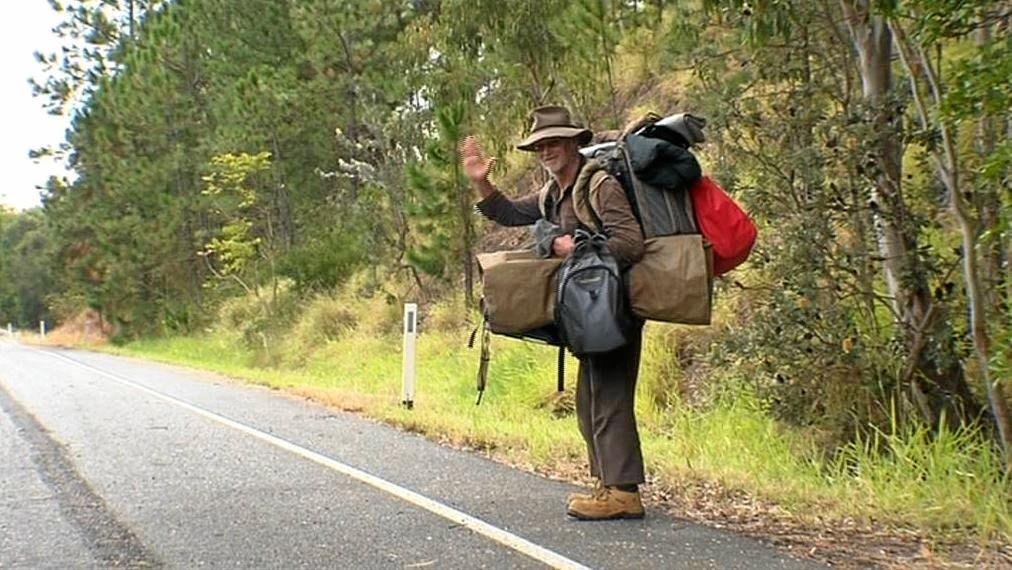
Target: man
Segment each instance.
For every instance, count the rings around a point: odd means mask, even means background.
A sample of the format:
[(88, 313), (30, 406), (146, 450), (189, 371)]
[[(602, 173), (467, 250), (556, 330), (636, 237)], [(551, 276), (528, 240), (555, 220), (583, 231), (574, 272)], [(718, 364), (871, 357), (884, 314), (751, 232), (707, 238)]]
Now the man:
[[(627, 346), (614, 351), (581, 359), (578, 376), (576, 403), (579, 428), (587, 446), (591, 474), (598, 482), (590, 494), (571, 494), (567, 502), (567, 514), (582, 520), (596, 520), (620, 518), (643, 518), (644, 512), (638, 488), (644, 481), (643, 461), (634, 413), (634, 396), (640, 358), (642, 325), (639, 321)], [(514, 200), (503, 195), (487, 179), (496, 159), (484, 157), (474, 137), (465, 137), (460, 146), (463, 169), (482, 198), (476, 206), (486, 217), (502, 225), (513, 226), (534, 224), (544, 217), (560, 228), (551, 245), (551, 252), (557, 257), (566, 257), (574, 251), (573, 233), (579, 225), (573, 206), (573, 187), (585, 162), (578, 149), (591, 140), (592, 132), (573, 123), (567, 108), (548, 106), (533, 110), (533, 124), (528, 137), (517, 145), (518, 149), (535, 153), (539, 162), (551, 175), (543, 217), (539, 191)], [(644, 248), (642, 232), (619, 183), (610, 177), (602, 183), (593, 207), (601, 222), (610, 252), (626, 267), (642, 258)]]

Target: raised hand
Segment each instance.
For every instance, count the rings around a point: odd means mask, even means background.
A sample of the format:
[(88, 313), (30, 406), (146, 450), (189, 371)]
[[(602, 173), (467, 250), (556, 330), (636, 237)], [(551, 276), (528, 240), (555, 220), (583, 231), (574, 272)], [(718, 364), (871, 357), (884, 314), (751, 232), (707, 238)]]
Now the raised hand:
[(462, 166), (464, 173), (471, 181), (476, 183), (487, 182), (488, 176), (496, 161), (494, 157), (490, 158), (485, 156), (482, 152), (475, 137), (468, 135), (459, 144), (458, 149)]

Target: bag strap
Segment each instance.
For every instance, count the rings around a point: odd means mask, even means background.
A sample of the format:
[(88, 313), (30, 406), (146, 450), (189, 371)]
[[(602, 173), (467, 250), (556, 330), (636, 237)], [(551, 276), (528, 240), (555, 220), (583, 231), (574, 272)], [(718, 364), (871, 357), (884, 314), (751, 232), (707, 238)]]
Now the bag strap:
[(467, 348), (470, 349), (474, 348), (474, 346), (477, 336), (478, 331), (482, 326), (481, 322), (480, 324), (476, 325), (469, 335), (469, 339), (467, 343)]
[(564, 392), (565, 376), (565, 346), (559, 346), (557, 360), (557, 392)]
[[(477, 399), (475, 405), (480, 405), (487, 383), (488, 370), (490, 359), (490, 352), (491, 334), (486, 322), (483, 327), (481, 343), (480, 357), (476, 380), (477, 388)], [(477, 327), (472, 333), (469, 348), (473, 347), (474, 338), (477, 332)]]
[[(602, 231), (603, 225), (594, 206), (601, 187), (610, 175), (607, 171), (603, 163), (596, 159), (589, 159), (579, 171), (572, 193), (574, 212), (578, 221), (593, 232), (597, 233)], [(551, 191), (554, 185), (551, 179), (540, 188), (538, 203), (540, 212), (543, 218), (549, 219), (549, 203), (551, 199)]]
[(582, 168), (573, 187), (573, 202), (574, 212), (579, 222), (594, 233), (600, 233), (603, 229), (603, 224), (594, 206), (597, 202), (599, 192), (602, 185), (610, 176), (602, 163), (596, 159), (590, 159)]
[(551, 191), (553, 184), (553, 180), (550, 179), (543, 185), (539, 191), (538, 205), (542, 218), (549, 219), (549, 213), (548, 211), (549, 207), (548, 203), (551, 196)]

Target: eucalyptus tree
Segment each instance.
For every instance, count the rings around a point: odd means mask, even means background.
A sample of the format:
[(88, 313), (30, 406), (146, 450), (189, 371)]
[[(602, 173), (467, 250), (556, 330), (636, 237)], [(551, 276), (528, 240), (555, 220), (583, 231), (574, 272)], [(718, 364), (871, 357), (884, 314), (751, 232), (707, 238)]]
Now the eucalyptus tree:
[(926, 422), (936, 424), (944, 418), (952, 425), (975, 418), (979, 412), (952, 346), (952, 328), (946, 304), (932, 295), (928, 279), (930, 261), (924, 258), (918, 224), (905, 196), (902, 163), (905, 149), (903, 139), (906, 101), (897, 88), (891, 61), (894, 55), (893, 35), (886, 18), (873, 3), (865, 0), (840, 0), (851, 39), (857, 54), (863, 94), (875, 135), (874, 185), (871, 193), (876, 205), (876, 223), (879, 250), (883, 260), (883, 269), (894, 310), (905, 330), (909, 345), (911, 365), (902, 372)]
[[(1008, 325), (1007, 318), (994, 312), (1007, 302), (1000, 282), (1008, 277), (995, 271), (1008, 257), (1005, 248), (1007, 228), (998, 224), (1001, 199), (993, 184), (1008, 181), (1008, 172), (982, 176), (966, 169), (963, 163), (968, 159), (986, 164), (1007, 163), (1008, 141), (998, 150), (988, 123), (999, 113), (1008, 113), (1012, 105), (1012, 89), (1007, 88), (1009, 75), (1012, 70), (1012, 40), (1002, 36), (1009, 30), (998, 28), (998, 40), (990, 33), (999, 21), (1006, 27), (1010, 9), (991, 2), (954, 2), (947, 0), (919, 0), (897, 4), (884, 12), (909, 83), (915, 121), (920, 130), (915, 132), (916, 140), (922, 144), (936, 175), (944, 188), (949, 211), (960, 236), (964, 286), (969, 317), (969, 330), (981, 380), (1008, 465), (1012, 466), (1012, 419), (1009, 414), (1009, 392), (1001, 378), (992, 376), (990, 316), (1001, 329)], [(960, 121), (968, 122), (977, 138), (976, 153), (960, 152)], [(955, 54), (944, 57), (944, 49), (960, 47), (958, 41), (969, 42), (972, 32), (978, 32), (977, 41), (968, 55)], [(941, 72), (943, 66), (956, 68), (951, 78)], [(981, 236), (990, 234), (990, 247), (982, 247)]]
[(681, 13), (671, 24), (664, 45), (682, 57), (669, 54), (671, 64), (686, 68), (679, 80), (684, 108), (707, 117), (710, 142), (700, 152), (708, 170), (759, 220), (761, 237), (751, 261), (752, 272), (736, 277), (736, 284), (748, 288), (742, 310), (714, 354), (723, 365), (744, 375), (766, 397), (777, 417), (802, 424), (815, 423), (844, 437), (853, 431), (855, 419), (885, 421), (881, 402), (888, 399), (897, 355), (888, 326), (881, 326), (883, 307), (875, 285), (876, 257), (869, 249), (871, 208), (850, 154), (864, 150), (853, 134), (854, 98), (844, 87), (857, 76), (849, 71), (832, 23), (816, 5), (806, 5), (756, 21), (744, 10), (726, 8), (704, 13)]
[(885, 296), (877, 293), (879, 281), (866, 272), (861, 279), (861, 295), (871, 300), (870, 316), (885, 308), (892, 314), (893, 332), (903, 348), (896, 353), (896, 364), (881, 358), (876, 366), (884, 373), (875, 384), (896, 387), (926, 422), (935, 426), (944, 421), (951, 427), (977, 419), (982, 409), (966, 378), (958, 338), (958, 296), (953, 293), (949, 277), (958, 262), (937, 239), (940, 209), (931, 185), (917, 184), (922, 170), (910, 162), (907, 121), (909, 99), (893, 74), (894, 41), (885, 15), (872, 3), (861, 0), (841, 0), (840, 4), (784, 2), (752, 6), (739, 2), (715, 2), (710, 4), (724, 9), (723, 16), (736, 19), (748, 31), (751, 44), (768, 50), (780, 43), (804, 47), (815, 37), (798, 25), (806, 13), (820, 23), (819, 37), (836, 43), (837, 49), (809, 55), (811, 66), (832, 77), (838, 88), (826, 106), (817, 109), (819, 130), (832, 126), (827, 142), (837, 151), (828, 154), (837, 162), (824, 162), (822, 169), (833, 176), (825, 179), (823, 186), (842, 197), (852, 194), (848, 207), (859, 209), (850, 219), (847, 232), (862, 241), (869, 238), (874, 255), (859, 256), (858, 272), (872, 267), (885, 285)]

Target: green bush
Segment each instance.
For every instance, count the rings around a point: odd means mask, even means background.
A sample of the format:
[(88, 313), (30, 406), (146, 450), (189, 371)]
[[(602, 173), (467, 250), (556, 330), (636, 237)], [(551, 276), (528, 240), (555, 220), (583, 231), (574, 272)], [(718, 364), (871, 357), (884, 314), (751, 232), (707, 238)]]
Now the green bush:
[(268, 289), (228, 299), (219, 307), (219, 323), (217, 327), (228, 334), (235, 335), (243, 339), (244, 344), (255, 351), (256, 360), (263, 364), (275, 364), (277, 357), (277, 344), (300, 314), (301, 301), (291, 282), (283, 279), (279, 284), (276, 291)]
[(359, 321), (354, 309), (346, 300), (331, 294), (319, 294), (310, 298), (285, 338), (285, 357), (296, 363), (304, 362), (308, 356), (329, 342), (335, 341), (356, 328)]
[(476, 309), (470, 310), (466, 309), (463, 293), (458, 292), (432, 304), (419, 307), (422, 314), (419, 331), (456, 332), (466, 333), (480, 321), (480, 315)]

